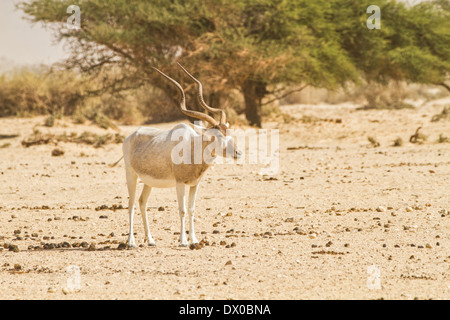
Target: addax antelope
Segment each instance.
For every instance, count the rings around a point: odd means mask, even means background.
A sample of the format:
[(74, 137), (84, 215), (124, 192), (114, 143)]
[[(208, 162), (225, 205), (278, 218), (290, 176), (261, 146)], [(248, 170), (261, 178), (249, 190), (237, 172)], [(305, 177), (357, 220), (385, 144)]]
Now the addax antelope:
[[(200, 181), (205, 172), (211, 165), (214, 158), (218, 156), (236, 159), (241, 158), (241, 153), (237, 148), (233, 138), (227, 132), (226, 113), (221, 109), (209, 107), (204, 100), (202, 90), (202, 84), (180, 65), (179, 65), (188, 76), (196, 83), (198, 91), (198, 99), (202, 107), (211, 113), (220, 115), (220, 122), (207, 114), (187, 109), (185, 94), (180, 84), (157, 69), (153, 68), (176, 86), (181, 94), (180, 105), (181, 111), (186, 115), (207, 122), (212, 126), (208, 129), (199, 131), (186, 124), (179, 124), (170, 130), (162, 130), (154, 128), (141, 127), (126, 138), (123, 144), (123, 153), (129, 197), (129, 217), (130, 225), (129, 230), (128, 247), (136, 247), (133, 229), (134, 207), (137, 181), (138, 177), (143, 181), (144, 185), (139, 201), (140, 210), (143, 218), (145, 233), (144, 241), (154, 247), (155, 242), (150, 233), (147, 217), (146, 206), (152, 188), (176, 188), (181, 225), (180, 234), (180, 246), (188, 246), (185, 228), (185, 217), (187, 211), (189, 222), (189, 239), (192, 244), (198, 243), (195, 235), (194, 224), (194, 217), (195, 199)], [(189, 187), (188, 204), (186, 211), (185, 198), (186, 185)], [(200, 160), (198, 154), (200, 149)]]

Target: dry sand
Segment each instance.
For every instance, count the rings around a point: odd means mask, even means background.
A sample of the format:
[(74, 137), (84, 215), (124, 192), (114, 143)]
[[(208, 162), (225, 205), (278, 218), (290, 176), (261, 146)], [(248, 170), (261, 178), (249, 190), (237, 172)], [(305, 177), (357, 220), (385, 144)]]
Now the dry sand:
[[(52, 158), (51, 151), (56, 147), (50, 144), (25, 148), (20, 143), (37, 125), (42, 132), (107, 132), (94, 126), (72, 124), (69, 120), (60, 121), (52, 128), (41, 127), (45, 118), (19, 119), (0, 119), (0, 134), (20, 134), (17, 138), (0, 140), (0, 145), (11, 143), (10, 147), (0, 148), (0, 245), (6, 243), (18, 245), (19, 253), (3, 249), (0, 253), (0, 299), (386, 299), (450, 299), (450, 143), (436, 143), (440, 133), (450, 137), (450, 121), (430, 122), (431, 117), (441, 111), (448, 100), (427, 103), (414, 110), (384, 110), (356, 111), (353, 105), (325, 106), (284, 106), (282, 111), (296, 118), (289, 124), (266, 123), (266, 128), (280, 128), (280, 172), (272, 178), (259, 175), (260, 165), (216, 165), (207, 172), (198, 194), (196, 212), (197, 239), (207, 239), (211, 244), (198, 251), (178, 247), (179, 219), (175, 189), (153, 189), (149, 201), (150, 228), (157, 247), (142, 246), (132, 250), (116, 250), (118, 243), (126, 241), (128, 232), (127, 193), (123, 162), (113, 169), (107, 165), (121, 157), (121, 144), (110, 144), (101, 148), (71, 143), (60, 143), (58, 147), (65, 151), (64, 155)], [(27, 247), (66, 241), (71, 244), (78, 242), (96, 243), (96, 251), (79, 248), (31, 250)], [(71, 265), (80, 269), (80, 290), (65, 290), (75, 276), (67, 271)], [(428, 140), (422, 144), (410, 144), (408, 139), (420, 125)], [(137, 214), (135, 221), (136, 240), (138, 245), (144, 244), (142, 218)], [(392, 143), (398, 136), (404, 140), (403, 146), (393, 148)], [(373, 149), (367, 136), (373, 136), (381, 145)], [(109, 208), (122, 205), (124, 209), (95, 211), (103, 205)], [(123, 125), (122, 134), (127, 135), (137, 128)], [(304, 116), (318, 119), (334, 121), (299, 121)], [(169, 129), (174, 123), (154, 126)]]

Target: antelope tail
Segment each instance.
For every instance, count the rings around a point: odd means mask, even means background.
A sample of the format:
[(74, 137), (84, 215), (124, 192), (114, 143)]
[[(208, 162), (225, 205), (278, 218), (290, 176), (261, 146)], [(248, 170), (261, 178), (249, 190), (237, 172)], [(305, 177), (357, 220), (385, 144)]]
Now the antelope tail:
[(109, 164), (109, 167), (113, 168), (113, 167), (117, 166), (117, 164), (125, 157), (122, 156), (118, 161), (112, 164)]

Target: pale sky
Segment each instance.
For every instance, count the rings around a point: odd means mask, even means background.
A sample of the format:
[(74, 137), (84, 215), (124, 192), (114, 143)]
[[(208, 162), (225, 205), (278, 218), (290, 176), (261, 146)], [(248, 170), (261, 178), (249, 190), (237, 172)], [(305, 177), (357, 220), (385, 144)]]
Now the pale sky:
[(26, 20), (22, 19), (23, 15), (21, 11), (15, 9), (14, 5), (19, 0), (0, 0), (0, 70), (7, 70), (14, 66), (38, 64), (42, 63), (49, 64), (61, 60), (64, 56), (64, 52), (61, 44), (57, 45), (53, 44), (53, 38), (51, 32), (38, 24), (33, 25)]

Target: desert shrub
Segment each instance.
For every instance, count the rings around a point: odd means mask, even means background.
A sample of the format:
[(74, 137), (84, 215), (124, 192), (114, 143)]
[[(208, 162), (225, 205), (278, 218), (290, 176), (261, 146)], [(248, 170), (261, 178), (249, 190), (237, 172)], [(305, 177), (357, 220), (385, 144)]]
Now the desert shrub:
[(393, 141), (393, 146), (395, 147), (399, 147), (403, 145), (403, 139), (399, 137), (397, 138)]
[(437, 114), (432, 117), (431, 122), (437, 122), (441, 120), (443, 120), (450, 119), (450, 106), (445, 106), (441, 112), (442, 113)]
[(74, 71), (59, 70), (51, 72), (46, 66), (33, 69), (25, 68), (16, 70), (0, 76), (0, 117), (15, 116), (21, 117), (25, 116), (48, 115), (43, 124), (50, 127), (54, 125), (55, 120), (63, 116), (70, 116), (75, 123), (83, 123), (89, 121), (103, 128), (114, 127), (113, 120), (126, 124), (132, 124), (146, 122), (159, 122), (180, 119), (183, 115), (175, 103), (171, 100), (161, 91), (148, 86), (143, 87), (118, 93), (104, 92), (97, 95), (90, 95), (89, 92), (95, 91), (102, 80), (83, 77)]
[(371, 147), (376, 148), (380, 146), (380, 144), (376, 138), (371, 136), (370, 136), (367, 138), (369, 142)]
[(80, 106), (84, 87), (83, 79), (73, 72), (67, 72), (50, 73), (45, 67), (41, 67), (34, 70), (24, 68), (15, 70), (0, 77), (0, 116), (30, 116), (40, 114), (48, 114), (56, 116), (67, 115), (71, 115)]
[(438, 140), (436, 141), (439, 143), (446, 143), (450, 142), (450, 139), (449, 138), (445, 136), (441, 133), (439, 136)]
[(407, 91), (405, 88), (405, 84), (400, 82), (392, 82), (385, 85), (377, 83), (369, 83), (365, 85), (358, 88), (355, 94), (359, 94), (365, 96), (366, 103), (363, 107), (359, 108), (363, 110), (374, 109), (397, 109), (414, 108), (413, 106), (403, 101), (407, 98)]

